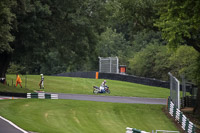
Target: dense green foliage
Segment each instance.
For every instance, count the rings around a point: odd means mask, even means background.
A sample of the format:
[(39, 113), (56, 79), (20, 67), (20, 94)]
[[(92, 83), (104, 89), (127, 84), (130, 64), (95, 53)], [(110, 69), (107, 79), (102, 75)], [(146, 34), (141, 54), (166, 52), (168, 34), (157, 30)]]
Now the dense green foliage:
[(124, 57), (127, 53), (126, 52), (128, 48), (129, 50), (130, 46), (128, 46), (127, 42), (124, 37), (122, 33), (117, 33), (116, 30), (112, 30), (111, 28), (107, 28), (106, 31), (101, 34), (99, 40), (97, 47), (97, 48), (99, 55), (99, 56), (104, 57), (113, 57), (117, 55), (124, 55)]
[(134, 58), (130, 60), (130, 72), (138, 76), (148, 77), (152, 78), (163, 79), (167, 80), (168, 79), (168, 75), (167, 74), (169, 71), (169, 61), (170, 53), (167, 52), (166, 46), (153, 45), (149, 45), (141, 51), (135, 54)]
[(0, 3), (0, 41), (1, 39), (0, 44), (0, 53), (5, 53), (3, 52), (10, 53), (11, 53), (13, 49), (11, 47), (9, 43), (13, 41), (14, 40), (14, 36), (12, 36), (12, 34), (10, 32), (12, 28), (11, 23), (12, 25), (12, 22), (15, 17), (15, 16), (11, 11), (11, 9), (15, 3), (16, 2), (13, 2), (9, 0), (1, 0)]
[(0, 14), (2, 14), (1, 19), (2, 23), (1, 27), (1, 49), (0, 49), (2, 56), (4, 51), (10, 52), (11, 54), (13, 48), (14, 50), (12, 58), (12, 64), (16, 64), (25, 67), (24, 73), (43, 73), (47, 74), (79, 70), (94, 69), (96, 66), (95, 61), (96, 63), (96, 47), (98, 35), (104, 30), (106, 19), (105, 1), (97, 1), (84, 0), (66, 1), (64, 2), (60, 0), (55, 1), (51, 0), (46, 1), (42, 0), (31, 1), (29, 0), (18, 0), (14, 1), (15, 5), (12, 9), (12, 3), (9, 3), (9, 0), (1, 1), (3, 7), (1, 9)]
[(200, 52), (200, 43), (199, 45), (200, 37), (200, 13), (199, 15), (200, 9), (200, 2), (195, 0), (177, 1), (169, 0), (165, 5), (160, 11), (160, 17), (158, 21), (154, 24), (160, 28), (163, 34), (163, 38), (167, 40), (170, 47), (177, 47), (182, 44), (185, 44), (193, 46), (196, 50)]
[(196, 77), (195, 79), (197, 73), (196, 73), (198, 69), (198, 63), (196, 62), (198, 59), (198, 53), (194, 48), (187, 46), (181, 46), (177, 49), (176, 53), (173, 53), (170, 58), (170, 64), (172, 67), (170, 68), (174, 68), (170, 71), (173, 72), (176, 76), (181, 75), (185, 75), (186, 79), (193, 79), (193, 82), (196, 83), (195, 81)]
[(198, 52), (193, 48), (189, 46), (180, 46), (175, 53), (171, 51), (171, 52), (167, 50), (166, 46), (158, 45), (153, 44), (155, 45), (149, 45), (141, 51), (136, 53), (133, 59), (130, 60), (130, 73), (140, 76), (154, 78), (166, 80), (168, 79), (168, 72), (172, 72), (175, 76), (180, 78), (180, 75), (184, 75), (186, 79), (191, 80), (195, 83), (196, 83), (196, 72), (198, 69), (197, 58), (198, 60)]
[(10, 44), (14, 39), (14, 37), (11, 33), (12, 28), (12, 23), (15, 17), (15, 13), (14, 15), (11, 11), (12, 8), (15, 4), (15, 2), (11, 0), (1, 0), (0, 3), (0, 61), (0, 78), (5, 77), (5, 73), (9, 64), (11, 56), (11, 54), (13, 50)]
[(10, 120), (20, 127), (28, 131), (44, 133), (53, 133), (57, 132), (62, 133), (75, 133), (79, 132), (84, 133), (110, 133), (114, 132), (117, 133), (121, 133), (126, 131), (126, 127), (131, 127), (136, 128), (150, 132), (157, 129), (170, 130), (176, 131), (177, 129), (171, 120), (167, 118), (167, 117), (162, 110), (163, 105), (156, 105), (134, 104), (108, 103), (104, 102), (81, 101), (75, 100), (51, 100), (39, 99), (41, 100), (33, 99), (26, 100), (20, 99), (22, 100), (8, 100), (0, 101), (0, 115)]
[(120, 8), (119, 8), (120, 10), (116, 16), (117, 16), (118, 21), (116, 22), (114, 22), (113, 27), (117, 29), (117, 30), (121, 32), (125, 35), (126, 39), (133, 41), (135, 39), (134, 36), (138, 31), (141, 31), (145, 29), (148, 30), (152, 30), (157, 29), (153, 26), (154, 20), (157, 16), (156, 13), (156, 9), (157, 3), (161, 0), (118, 0)]

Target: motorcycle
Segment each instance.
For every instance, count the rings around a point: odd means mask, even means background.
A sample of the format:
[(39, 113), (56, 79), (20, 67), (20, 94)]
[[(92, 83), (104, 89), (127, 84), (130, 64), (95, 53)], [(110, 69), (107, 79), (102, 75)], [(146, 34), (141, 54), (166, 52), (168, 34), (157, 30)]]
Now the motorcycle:
[(100, 91), (100, 87), (96, 86), (93, 86), (93, 93), (95, 94), (102, 93), (106, 93), (110, 94), (110, 90), (108, 86), (105, 86), (104, 89), (106, 91)]

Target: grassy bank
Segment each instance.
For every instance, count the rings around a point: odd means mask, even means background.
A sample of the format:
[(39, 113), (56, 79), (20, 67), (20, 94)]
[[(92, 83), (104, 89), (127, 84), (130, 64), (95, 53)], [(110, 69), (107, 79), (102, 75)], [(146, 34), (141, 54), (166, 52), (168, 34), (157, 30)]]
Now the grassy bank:
[(0, 92), (7, 92), (20, 93), (24, 93), (33, 92), (33, 90), (26, 89), (24, 88), (19, 88), (21, 87), (17, 88), (10, 86), (4, 85), (0, 83)]
[(151, 105), (129, 104), (112, 103), (96, 102), (89, 101), (67, 100), (55, 100), (23, 99), (18, 100), (8, 100), (0, 101), (0, 115), (10, 120), (22, 128), (28, 131), (32, 131), (42, 133), (95, 133), (121, 133), (125, 132), (125, 127), (131, 127), (151, 132), (153, 130), (159, 129), (168, 130), (177, 130), (173, 124), (165, 115), (162, 111), (162, 105)]
[[(44, 83), (46, 92), (66, 93), (77, 94), (92, 94), (93, 86), (99, 86), (103, 80), (104, 79), (95, 79), (79, 78), (63, 77), (49, 76), (45, 76)], [(125, 96), (142, 97), (163, 98), (167, 98), (169, 95), (169, 89), (149, 86), (137, 84), (126, 82), (111, 80), (107, 80), (107, 85), (110, 87), (111, 93), (110, 95), (115, 96)], [(40, 75), (27, 75), (27, 85), (26, 83), (27, 88), (33, 91), (35, 90), (39, 90)], [(15, 81), (16, 76), (14, 75), (7, 75), (7, 81), (10, 85), (11, 84), (13, 79)], [(25, 87), (26, 76), (21, 76), (23, 82), (22, 83), (23, 87)], [(18, 85), (17, 89), (20, 88)]]

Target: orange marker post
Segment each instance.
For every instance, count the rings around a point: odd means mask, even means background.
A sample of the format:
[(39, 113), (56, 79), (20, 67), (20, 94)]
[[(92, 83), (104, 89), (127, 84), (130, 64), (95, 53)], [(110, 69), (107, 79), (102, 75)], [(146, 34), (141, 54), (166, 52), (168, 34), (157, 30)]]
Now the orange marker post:
[(99, 73), (100, 72), (96, 72), (96, 79), (98, 79)]

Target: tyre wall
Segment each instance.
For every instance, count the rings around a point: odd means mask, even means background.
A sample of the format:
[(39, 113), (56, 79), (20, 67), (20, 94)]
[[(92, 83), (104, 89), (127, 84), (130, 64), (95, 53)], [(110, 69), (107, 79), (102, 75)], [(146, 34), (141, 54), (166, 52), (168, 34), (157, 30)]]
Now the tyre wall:
[(0, 92), (0, 96), (7, 96), (20, 97), (26, 97), (27, 94), (25, 93), (20, 93), (6, 92)]
[(56, 74), (52, 76), (59, 76), (70, 77), (74, 77), (87, 78), (95, 78), (96, 74), (96, 72), (69, 72), (71, 73), (66, 73)]
[[(169, 88), (170, 86), (169, 82), (167, 81), (163, 81), (155, 79), (149, 78), (140, 77), (131, 75), (126, 75), (110, 73), (100, 73), (99, 71), (99, 79), (107, 79), (123, 81), (135, 83), (146, 85), (158, 87)], [(96, 78), (96, 72), (72, 72), (70, 73), (63, 73), (54, 75), (52, 76), (57, 76), (72, 77), (89, 78)]]

